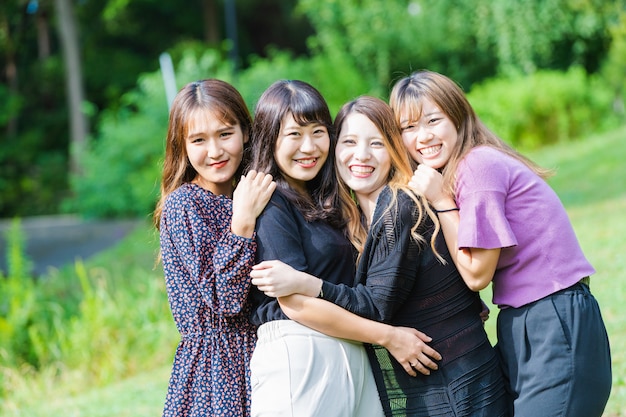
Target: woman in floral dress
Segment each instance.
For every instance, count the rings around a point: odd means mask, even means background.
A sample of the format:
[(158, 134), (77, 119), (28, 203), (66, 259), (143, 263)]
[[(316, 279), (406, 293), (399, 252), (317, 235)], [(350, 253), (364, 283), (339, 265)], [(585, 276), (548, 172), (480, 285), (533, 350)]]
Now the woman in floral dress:
[(256, 329), (248, 321), (249, 307), (246, 301), (250, 287), (249, 273), (255, 258), (256, 245), (254, 238), (255, 221), (276, 188), (271, 176), (251, 171), (243, 177), (241, 173), (248, 156), (251, 118), (244, 101), (235, 88), (223, 81), (212, 79), (193, 82), (185, 86), (174, 99), (170, 115), (160, 197), (154, 215), (155, 224), (160, 233), (161, 254), (171, 311), (181, 337), (175, 356), (163, 416), (221, 416), (244, 417), (250, 415), (250, 393), (249, 362), (256, 339)]

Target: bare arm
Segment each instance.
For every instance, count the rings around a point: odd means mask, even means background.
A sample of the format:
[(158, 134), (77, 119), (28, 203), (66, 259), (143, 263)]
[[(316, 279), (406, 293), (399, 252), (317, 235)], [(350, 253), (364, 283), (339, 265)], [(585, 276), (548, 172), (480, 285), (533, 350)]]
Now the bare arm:
[(429, 375), (431, 370), (436, 370), (439, 366), (434, 362), (441, 359), (441, 355), (425, 343), (432, 341), (428, 336), (412, 328), (397, 327), (363, 318), (344, 309), (330, 302), (317, 298), (296, 294), (289, 296), (277, 298), (282, 310), (291, 319), (330, 336), (359, 341), (364, 343), (377, 344), (385, 347), (402, 366), (409, 375), (415, 376), (417, 371), (425, 375)]
[[(459, 211), (446, 211), (437, 213), (448, 249), (455, 264), (467, 286), (474, 291), (479, 291), (487, 287), (492, 280), (500, 254), (501, 248), (493, 249), (467, 248), (458, 249)], [(432, 168), (421, 163), (408, 184), (416, 192), (425, 196), (429, 201), (435, 210), (446, 210), (456, 207), (456, 203), (452, 197), (443, 193), (443, 184), (441, 174)]]
[(328, 301), (316, 298), (322, 286), (322, 280), (307, 273), (299, 271), (280, 261), (264, 261), (254, 266), (251, 273), (252, 283), (267, 295), (273, 297), (277, 297), (282, 311), (291, 319), (330, 336), (359, 341), (384, 346), (411, 376), (416, 376), (415, 370), (427, 375), (431, 370), (438, 369), (434, 360), (440, 360), (441, 356), (433, 349), (425, 344), (432, 340), (423, 333), (411, 328), (396, 327), (364, 318), (348, 311)]

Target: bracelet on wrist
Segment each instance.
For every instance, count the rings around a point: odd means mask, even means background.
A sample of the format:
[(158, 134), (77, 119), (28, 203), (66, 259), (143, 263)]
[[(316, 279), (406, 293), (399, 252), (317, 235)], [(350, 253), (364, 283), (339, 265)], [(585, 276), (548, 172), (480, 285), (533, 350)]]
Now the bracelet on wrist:
[(442, 213), (454, 211), (458, 211), (461, 210), (457, 207), (455, 207), (451, 208), (442, 210), (433, 210), (437, 213)]

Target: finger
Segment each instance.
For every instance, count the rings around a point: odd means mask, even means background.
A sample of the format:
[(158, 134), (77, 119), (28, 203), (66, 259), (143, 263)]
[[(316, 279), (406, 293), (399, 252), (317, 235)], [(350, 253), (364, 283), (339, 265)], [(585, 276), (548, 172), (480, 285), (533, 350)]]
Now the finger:
[(262, 180), (263, 185), (269, 185), (273, 180), (273, 178), (271, 174), (260, 174), (263, 175)]
[(416, 330), (418, 336), (421, 340), (425, 342), (429, 342), (433, 339), (424, 333), (418, 330)]
[(267, 269), (272, 267), (271, 261), (263, 261), (259, 263), (254, 265), (253, 264), (252, 270), (260, 270)]
[(417, 361), (410, 366), (414, 369), (424, 375), (430, 375), (431, 372), (429, 368), (425, 367), (421, 362)]
[(442, 357), (437, 351), (430, 347), (426, 345), (422, 351), (422, 355), (423, 353), (424, 357), (432, 358), (435, 360), (440, 360), (443, 358)]
[(438, 367), (437, 363), (432, 360), (432, 359), (425, 355), (421, 356), (420, 355), (419, 362), (425, 369), (427, 369), (432, 370), (436, 370), (439, 368)]
[(264, 280), (262, 278), (256, 277), (252, 277), (251, 282), (254, 285), (258, 287), (259, 287), (265, 284)]
[(401, 364), (407, 374), (414, 377), (417, 376), (417, 372), (413, 368), (408, 362), (401, 363)]

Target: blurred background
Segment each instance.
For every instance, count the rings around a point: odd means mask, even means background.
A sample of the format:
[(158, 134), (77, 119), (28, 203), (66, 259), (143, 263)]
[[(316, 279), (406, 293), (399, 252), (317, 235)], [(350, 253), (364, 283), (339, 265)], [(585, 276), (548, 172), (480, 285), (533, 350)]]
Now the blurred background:
[(231, 82), (241, 90), (251, 108), (262, 91), (277, 78), (302, 78), (320, 89), (335, 112), (342, 103), (360, 94), (372, 94), (385, 99), (394, 80), (415, 70), (426, 68), (444, 73), (458, 82), (470, 95), (479, 115), (505, 139), (517, 146), (535, 146), (580, 137), (624, 123), (624, 80), (626, 76), (626, 14), (624, 0), (441, 0), (435, 1), (229, 0), (4, 0), (0, 8), (0, 197), (0, 218), (72, 212), (101, 217), (144, 216), (152, 210), (156, 196), (168, 108), (160, 58), (164, 52), (172, 59), (176, 90), (195, 78), (218, 77)]
[[(386, 99), (395, 80), (421, 68), (438, 71), (459, 82), (481, 118), (503, 139), (541, 163), (561, 168), (553, 185), (566, 205), (599, 275), (624, 275), (622, 219), (615, 217), (626, 208), (626, 173), (624, 169), (626, 122), (626, 0), (187, 0), (1, 0), (0, 13), (0, 219), (4, 219), (0, 289), (0, 415), (47, 415), (158, 415), (163, 403), (169, 368), (178, 337), (167, 304), (160, 265), (154, 264), (159, 240), (148, 222), (158, 196), (169, 103), (176, 91), (189, 82), (204, 78), (221, 78), (238, 87), (252, 112), (259, 96), (275, 79), (302, 79), (318, 87), (335, 113), (344, 102), (364, 93)], [(43, 271), (33, 266), (23, 225), (29, 219), (49, 216), (84, 221), (123, 221), (124, 232), (115, 231), (123, 242), (86, 263), (81, 259)], [(603, 312), (612, 322), (609, 330), (626, 341), (619, 299), (626, 290), (626, 282), (607, 290)], [(615, 388), (607, 415), (618, 416), (626, 406), (623, 375), (626, 359), (616, 353)], [(65, 232), (54, 232), (59, 240)]]

